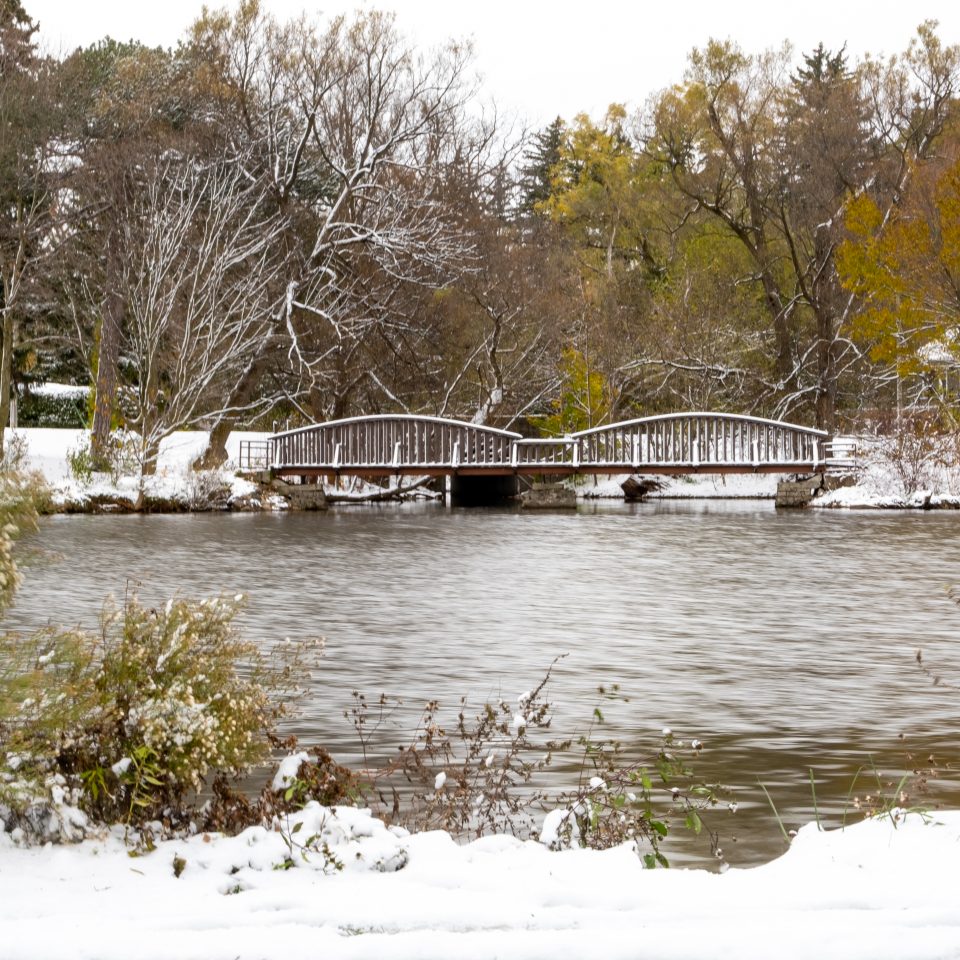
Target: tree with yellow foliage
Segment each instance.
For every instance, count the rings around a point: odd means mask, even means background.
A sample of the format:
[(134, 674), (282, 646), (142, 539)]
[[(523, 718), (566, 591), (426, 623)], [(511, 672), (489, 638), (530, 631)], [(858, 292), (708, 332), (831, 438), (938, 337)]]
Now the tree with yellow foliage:
[[(902, 204), (885, 215), (874, 199), (864, 194), (850, 201), (844, 220), (850, 236), (838, 248), (837, 265), (843, 285), (857, 297), (859, 308), (849, 320), (849, 335), (868, 349), (872, 360), (893, 369), (898, 379), (930, 373), (953, 353), (960, 361), (960, 343), (956, 342), (960, 325), (960, 160), (949, 166), (916, 171), (912, 189)], [(919, 386), (934, 382), (931, 377), (916, 381)]]

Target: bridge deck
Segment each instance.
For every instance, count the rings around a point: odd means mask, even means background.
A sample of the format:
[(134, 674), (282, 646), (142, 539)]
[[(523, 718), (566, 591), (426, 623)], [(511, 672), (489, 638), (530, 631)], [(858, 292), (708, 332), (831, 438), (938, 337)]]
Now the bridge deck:
[(396, 467), (391, 464), (354, 466), (310, 465), (288, 465), (270, 467), (277, 477), (290, 476), (319, 477), (353, 476), (369, 479), (391, 476), (411, 477), (474, 476), (521, 476), (532, 477), (547, 476), (559, 479), (580, 475), (618, 475), (632, 473), (671, 476), (702, 474), (730, 475), (735, 474), (763, 474), (810, 473), (825, 469), (825, 460), (792, 463), (762, 463), (755, 465), (747, 463), (725, 464), (652, 464), (610, 463), (594, 465), (582, 464), (575, 468), (562, 465), (494, 465), (478, 466), (462, 465), (455, 468), (449, 465), (405, 466)]

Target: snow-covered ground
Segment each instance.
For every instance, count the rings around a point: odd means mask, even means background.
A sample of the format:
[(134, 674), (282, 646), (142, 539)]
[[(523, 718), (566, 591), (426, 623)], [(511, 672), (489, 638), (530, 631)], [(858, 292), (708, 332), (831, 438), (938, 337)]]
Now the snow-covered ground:
[(960, 507), (960, 457), (953, 437), (922, 439), (908, 437), (898, 441), (892, 438), (872, 438), (859, 440), (855, 485), (827, 492), (812, 502), (817, 507), (894, 508), (915, 508)]
[[(97, 472), (89, 478), (78, 477), (71, 470), (71, 457), (89, 445), (89, 430), (46, 428), (20, 428), (6, 431), (5, 441), (8, 452), (14, 445), (22, 451), (21, 468), (39, 472), (51, 487), (54, 504), (80, 504), (97, 497), (136, 502), (139, 492), (139, 480), (134, 467), (117, 476)], [(255, 492), (255, 485), (235, 476), (241, 441), (266, 439), (267, 433), (236, 431), (230, 434), (227, 443), (228, 461), (221, 470), (198, 474), (191, 469), (191, 464), (206, 448), (210, 434), (204, 431), (180, 431), (162, 440), (155, 475), (146, 478), (145, 493), (154, 498), (189, 502), (196, 497), (202, 486), (221, 482), (230, 487), (232, 496), (244, 496)]]
[[(649, 495), (649, 499), (773, 499), (776, 495), (777, 483), (784, 477), (768, 474), (734, 474), (728, 475), (704, 474), (676, 477), (663, 476), (656, 478), (663, 483), (662, 489)], [(578, 497), (584, 499), (624, 499), (621, 484), (630, 476), (626, 474), (606, 477), (598, 477), (595, 482), (589, 475), (577, 485)]]
[(282, 833), (255, 826), (232, 838), (207, 835), (159, 843), (154, 852), (131, 858), (118, 835), (74, 845), (21, 849), (0, 833), (0, 954), (7, 960), (94, 958), (98, 960), (256, 958), (536, 958), (761, 958), (905, 960), (960, 957), (960, 901), (955, 884), (960, 873), (960, 813), (939, 813), (927, 823), (917, 814), (863, 822), (842, 831), (820, 832), (814, 823), (801, 829), (786, 854), (765, 866), (717, 873), (704, 870), (646, 870), (627, 846), (601, 852), (581, 850), (551, 851), (539, 843), (498, 835), (460, 846), (442, 831), (408, 836), (353, 808), (328, 809), (311, 804), (288, 823), (305, 822), (295, 839), (320, 834), (330, 850), (278, 871), (289, 853)]
[[(925, 451), (894, 449), (890, 441), (861, 439), (854, 485), (826, 492), (811, 503), (816, 507), (884, 508), (960, 506), (960, 464), (954, 452), (938, 448)], [(79, 506), (96, 497), (135, 503), (139, 493), (139, 480), (133, 468), (124, 475), (95, 474), (90, 478), (77, 477), (71, 470), (71, 457), (89, 443), (87, 431), (45, 428), (24, 428), (6, 431), (8, 452), (13, 444), (22, 450), (22, 468), (40, 472), (52, 489), (54, 504)], [(229, 460), (221, 470), (197, 474), (190, 465), (205, 449), (209, 435), (203, 431), (182, 431), (167, 437), (161, 444), (156, 474), (146, 479), (145, 492), (152, 499), (192, 503), (202, 500), (203, 491), (217, 485), (229, 487), (231, 497), (249, 497), (257, 491), (253, 484), (236, 476), (241, 440), (265, 440), (267, 433), (233, 431), (227, 443)], [(781, 476), (768, 474), (698, 475), (659, 478), (664, 487), (650, 498), (707, 499), (719, 498), (774, 499)], [(623, 499), (621, 485), (628, 475), (604, 477), (582, 477), (575, 485), (580, 499)], [(328, 491), (346, 500), (348, 491), (332, 488)], [(371, 491), (364, 486), (354, 492), (359, 500)], [(287, 502), (276, 496), (274, 506), (281, 508)]]

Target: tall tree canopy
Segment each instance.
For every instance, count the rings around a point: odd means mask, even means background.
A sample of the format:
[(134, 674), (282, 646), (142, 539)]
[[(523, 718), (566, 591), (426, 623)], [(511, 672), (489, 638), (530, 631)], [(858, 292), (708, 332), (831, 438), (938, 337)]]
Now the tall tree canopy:
[[(899, 56), (853, 61), (842, 43), (750, 53), (731, 41), (711, 41), (691, 52), (686, 72), (634, 114), (615, 103), (600, 117), (559, 118), (525, 138), (479, 107), (468, 44), (417, 51), (389, 15), (372, 9), (348, 17), (279, 19), (251, 0), (230, 9), (205, 9), (174, 50), (106, 39), (59, 59), (38, 54), (28, 0), (0, 0), (0, 423), (19, 379), (60, 375), (91, 383), (94, 454), (108, 453), (111, 430), (122, 423), (140, 434), (145, 465), (163, 432), (189, 423), (211, 428), (207, 465), (224, 460), (226, 435), (235, 424), (268, 424), (278, 415), (305, 421), (399, 408), (533, 430), (554, 418), (580, 425), (656, 411), (709, 407), (799, 419), (832, 428), (894, 401), (950, 403), (933, 375), (956, 346), (957, 99), (960, 53), (925, 22)], [(251, 296), (237, 295), (245, 271)]]

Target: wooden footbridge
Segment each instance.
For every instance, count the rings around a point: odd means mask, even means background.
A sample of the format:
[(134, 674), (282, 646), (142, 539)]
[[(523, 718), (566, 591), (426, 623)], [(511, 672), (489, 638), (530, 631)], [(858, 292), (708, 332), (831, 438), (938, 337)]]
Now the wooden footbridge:
[(372, 477), (388, 475), (446, 476), (500, 476), (646, 473), (653, 474), (818, 472), (834, 460), (833, 439), (824, 431), (785, 422), (724, 413), (696, 412), (652, 416), (611, 424), (558, 437), (531, 439), (514, 432), (448, 419), (407, 415), (364, 416), (327, 422), (279, 433), (264, 441), (247, 441), (241, 444), (241, 469), (269, 469), (277, 476), (311, 477), (348, 475)]

